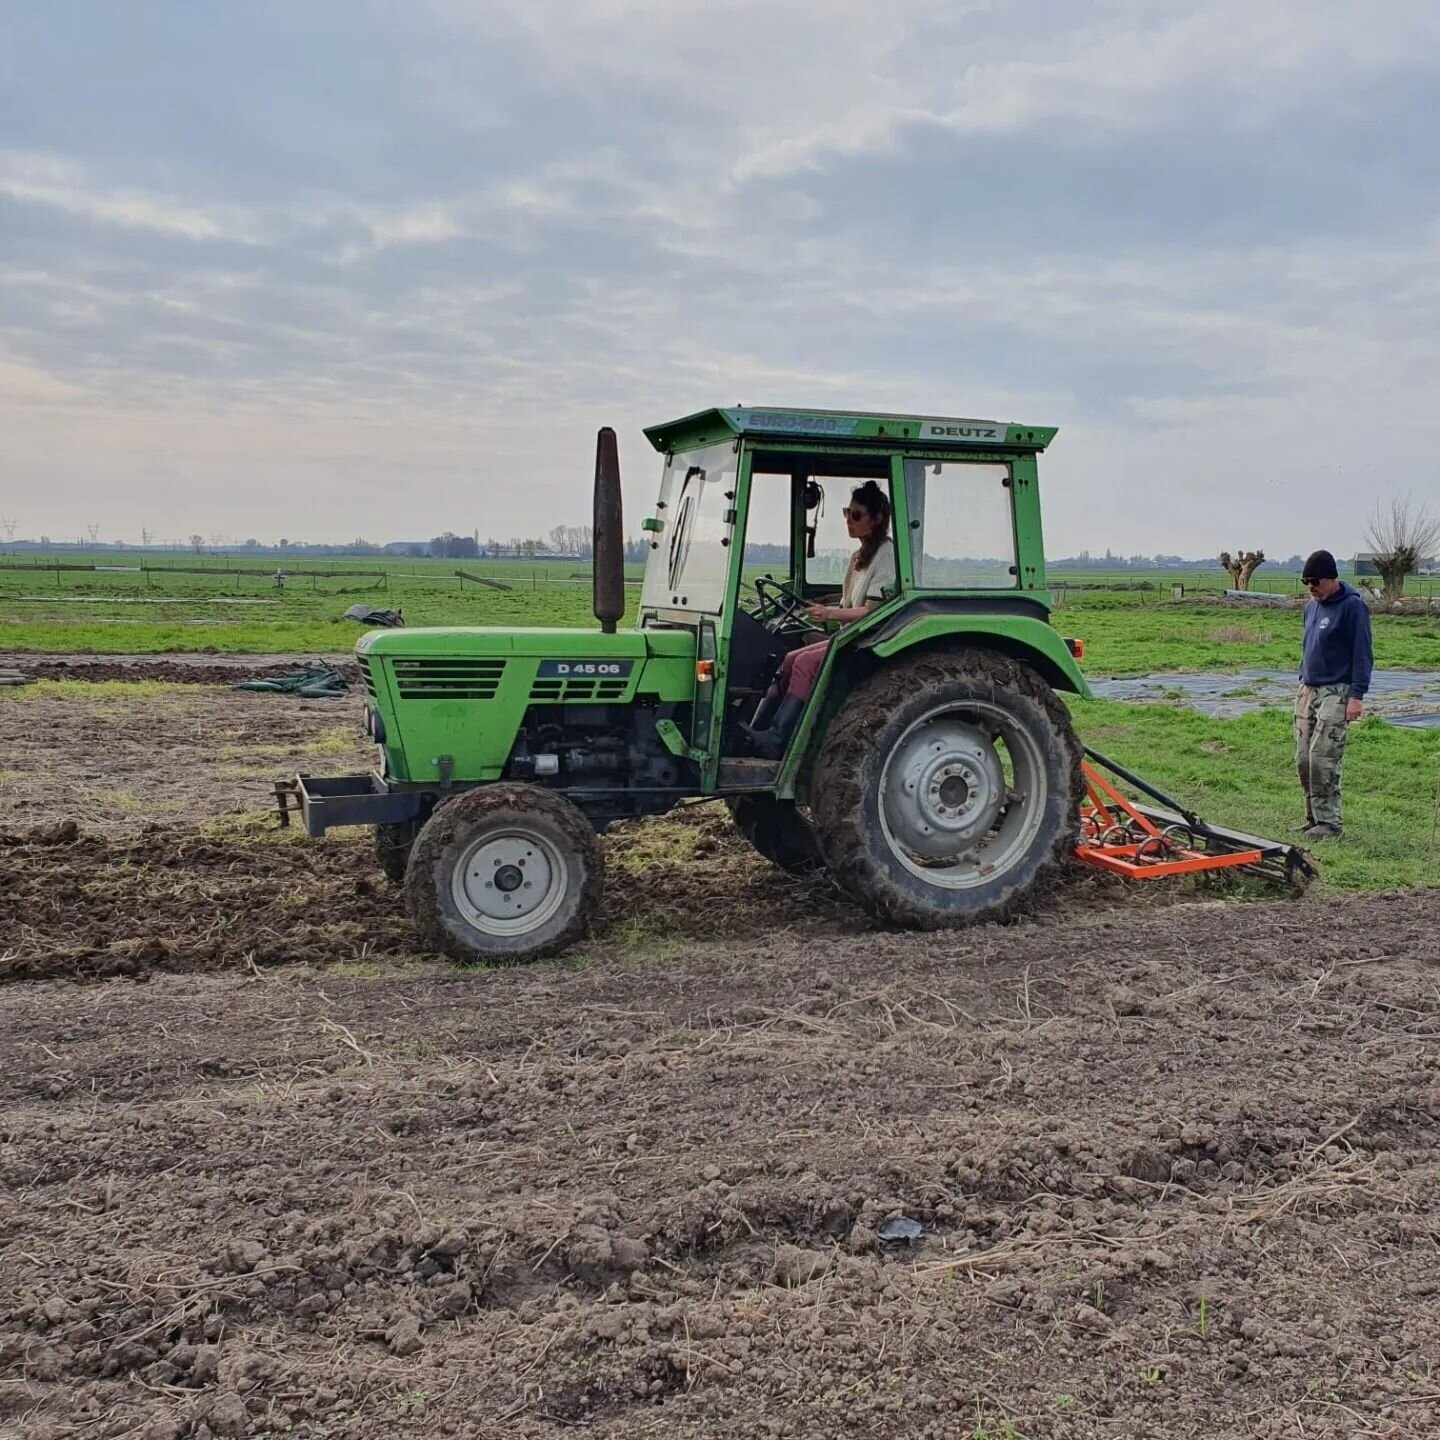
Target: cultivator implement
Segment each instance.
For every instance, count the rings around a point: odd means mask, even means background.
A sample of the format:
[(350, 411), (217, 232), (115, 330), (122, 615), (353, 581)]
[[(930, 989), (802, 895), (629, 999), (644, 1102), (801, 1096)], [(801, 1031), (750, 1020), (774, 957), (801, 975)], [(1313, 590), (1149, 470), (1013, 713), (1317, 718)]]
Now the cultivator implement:
[[(1096, 751), (1086, 748), (1082, 765), (1087, 793), (1081, 809), (1081, 832), (1076, 854), (1081, 861), (1131, 880), (1149, 880), (1233, 869), (1252, 874), (1302, 892), (1319, 871), (1302, 848), (1209, 824), (1146, 781)], [(1103, 772), (1108, 772), (1166, 808), (1143, 805), (1127, 798)]]

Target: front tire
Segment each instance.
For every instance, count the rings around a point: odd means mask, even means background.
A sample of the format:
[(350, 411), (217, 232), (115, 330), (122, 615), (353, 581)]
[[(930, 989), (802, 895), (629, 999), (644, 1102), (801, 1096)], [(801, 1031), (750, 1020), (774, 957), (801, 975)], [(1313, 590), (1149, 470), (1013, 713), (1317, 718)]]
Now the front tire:
[(405, 877), (406, 908), (428, 943), (457, 961), (526, 962), (562, 951), (586, 933), (598, 911), (603, 887), (603, 853), (592, 825), (569, 800), (539, 787), (522, 784), (495, 784), (468, 791), (442, 804), (423, 827), (412, 849)]
[(890, 665), (859, 684), (827, 731), (813, 786), (817, 833), (827, 865), (840, 886), (884, 922), (915, 929), (940, 929), (1003, 916), (1015, 909), (1044, 873), (1067, 861), (1076, 843), (1083, 784), (1081, 753), (1067, 710), (1048, 685), (1028, 666), (991, 652), (965, 650), (919, 656)]

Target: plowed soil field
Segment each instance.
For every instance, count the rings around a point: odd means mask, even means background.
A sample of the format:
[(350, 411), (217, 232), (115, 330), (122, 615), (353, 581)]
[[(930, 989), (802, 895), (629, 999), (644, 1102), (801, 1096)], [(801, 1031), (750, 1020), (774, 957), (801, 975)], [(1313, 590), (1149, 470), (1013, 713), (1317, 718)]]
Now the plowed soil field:
[(0, 707), (0, 1435), (23, 1437), (798, 1437), (1426, 1437), (1440, 1425), (1440, 892), (1253, 903), (1184, 891), (1144, 900), (1092, 879), (1067, 880), (1022, 923), (937, 936), (879, 932), (823, 881), (793, 881), (752, 856), (714, 806), (610, 833), (607, 914), (594, 939), (566, 959), (519, 970), (463, 972), (422, 953), (363, 841), (280, 839), (260, 816), (273, 774), (364, 764), (351, 706), (186, 686), (99, 686), (92, 697), (41, 687)]

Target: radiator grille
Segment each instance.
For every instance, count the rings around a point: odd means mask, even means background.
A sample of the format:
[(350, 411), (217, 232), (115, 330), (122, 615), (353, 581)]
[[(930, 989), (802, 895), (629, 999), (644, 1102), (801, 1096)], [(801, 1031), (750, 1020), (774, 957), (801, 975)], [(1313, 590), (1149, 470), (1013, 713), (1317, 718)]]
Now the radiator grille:
[(576, 701), (599, 701), (620, 700), (626, 693), (630, 681), (624, 677), (577, 677), (573, 678), (538, 678), (533, 684), (530, 694), (531, 701), (546, 703), (562, 703)]
[(359, 670), (363, 685), (368, 698), (373, 701), (378, 701), (378, 694), (372, 673), (370, 662), (366, 656), (357, 657)]
[(489, 700), (495, 696), (507, 662), (503, 660), (427, 658), (395, 659), (393, 664), (396, 687), (401, 699), (416, 700)]

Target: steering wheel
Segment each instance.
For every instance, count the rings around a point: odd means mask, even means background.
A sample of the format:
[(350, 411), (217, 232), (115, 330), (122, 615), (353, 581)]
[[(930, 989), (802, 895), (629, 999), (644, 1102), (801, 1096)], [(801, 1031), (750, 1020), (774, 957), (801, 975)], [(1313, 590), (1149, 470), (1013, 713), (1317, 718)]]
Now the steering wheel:
[(811, 620), (807, 613), (811, 603), (787, 584), (767, 574), (756, 578), (753, 584), (757, 602), (753, 615), (771, 634), (782, 635), (808, 631), (823, 631), (824, 627)]

